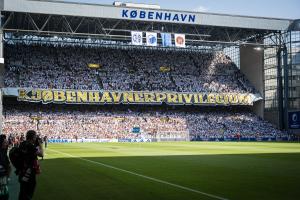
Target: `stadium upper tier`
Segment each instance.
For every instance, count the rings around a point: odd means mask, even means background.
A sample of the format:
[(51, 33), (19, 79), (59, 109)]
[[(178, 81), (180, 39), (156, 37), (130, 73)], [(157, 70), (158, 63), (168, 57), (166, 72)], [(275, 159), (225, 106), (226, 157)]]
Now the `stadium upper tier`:
[[(71, 46), (65, 47), (46, 45), (45, 46), (37, 45), (13, 44), (15, 45), (5, 45), (5, 56), (6, 62), (5, 69), (5, 87), (67, 89), (98, 90), (131, 91), (157, 91), (192, 92), (255, 93), (255, 89), (250, 84), (231, 59), (222, 52), (184, 52), (144, 49), (146, 50), (128, 49), (96, 48), (73, 47)], [(90, 64), (99, 66), (98, 70), (89, 67)]]

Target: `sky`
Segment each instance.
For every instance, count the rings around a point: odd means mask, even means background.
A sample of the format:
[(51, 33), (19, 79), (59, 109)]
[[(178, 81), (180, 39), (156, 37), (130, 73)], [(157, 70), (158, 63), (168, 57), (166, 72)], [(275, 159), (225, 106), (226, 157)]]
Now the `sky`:
[[(300, 19), (300, 0), (152, 0), (154, 1), (146, 0), (119, 0), (117, 1), (125, 2), (140, 3), (157, 4), (161, 6), (161, 8), (168, 9), (208, 12), (219, 13), (232, 14), (252, 16), (271, 17), (279, 18), (296, 19)], [(78, 2), (82, 2), (104, 4), (108, 4), (112, 6), (113, 0), (64, 0), (62, 1)]]

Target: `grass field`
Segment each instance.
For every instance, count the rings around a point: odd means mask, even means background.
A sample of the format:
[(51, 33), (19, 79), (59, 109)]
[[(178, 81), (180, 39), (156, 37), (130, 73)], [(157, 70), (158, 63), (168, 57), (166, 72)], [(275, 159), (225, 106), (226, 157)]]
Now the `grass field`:
[(182, 200), (205, 199), (263, 199), (300, 199), (300, 143), (246, 143), (228, 142), (224, 143), (188, 142), (178, 143), (104, 143), (50, 144), (46, 152), (46, 158), (41, 162), (42, 168), (42, 173), (38, 178), (38, 184), (34, 200), (40, 200), (132, 200)]

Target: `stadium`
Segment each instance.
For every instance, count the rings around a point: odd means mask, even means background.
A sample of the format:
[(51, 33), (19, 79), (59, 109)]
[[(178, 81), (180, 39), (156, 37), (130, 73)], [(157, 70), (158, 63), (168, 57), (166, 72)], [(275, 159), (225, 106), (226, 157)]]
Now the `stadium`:
[(111, 5), (43, 0), (0, 0), (1, 15), (0, 70), (1, 104), (1, 132), (14, 141), (20, 141), (27, 130), (36, 130), (40, 136), (49, 142), (45, 157), (41, 164), (43, 172), (38, 178), (38, 185), (34, 199), (42, 200), (55, 199), (210, 199), (298, 199), (300, 195), (297, 187), (300, 179), (300, 148), (299, 144), (300, 132), (300, 21), (296, 20), (162, 9), (156, 5), (115, 2)]

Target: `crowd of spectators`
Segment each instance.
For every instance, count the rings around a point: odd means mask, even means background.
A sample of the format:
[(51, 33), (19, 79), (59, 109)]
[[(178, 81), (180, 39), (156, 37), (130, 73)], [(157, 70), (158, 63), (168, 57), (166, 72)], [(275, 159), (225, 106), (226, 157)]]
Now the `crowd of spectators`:
[[(9, 87), (71, 89), (98, 90), (145, 91), (206, 92), (225, 92), (248, 93), (255, 93), (254, 88), (246, 81), (245, 77), (227, 55), (221, 52), (186, 52), (146, 49), (142, 50), (132, 49), (92, 48), (65, 46), (65, 47), (46, 45), (35, 45), (15, 44), (5, 46), (6, 71), (5, 76), (5, 86)], [(87, 64), (96, 64), (100, 65), (100, 69), (90, 69)], [(162, 67), (168, 70), (161, 70)]]
[[(212, 138), (221, 139), (223, 138), (234, 139), (238, 133), (243, 138), (267, 138), (284, 137), (285, 134), (277, 130), (269, 123), (261, 119), (247, 110), (239, 109), (234, 110), (218, 109), (211, 110), (208, 108), (204, 111), (192, 109), (191, 110), (181, 109), (170, 109), (163, 107), (136, 107), (122, 108), (113, 106), (108, 108), (104, 106), (88, 108), (83, 106), (79, 107), (72, 107), (44, 105), (29, 108), (25, 106), (17, 106), (9, 107), (8, 105), (4, 111), (4, 124), (3, 129), (4, 133), (9, 134), (13, 133), (18, 135), (23, 133), (30, 129), (37, 129), (41, 135), (46, 136), (51, 139), (71, 139), (75, 138), (96, 139), (122, 139), (147, 138), (152, 139), (173, 138), (179, 140), (187, 140), (208, 139)], [(139, 128), (138, 132), (133, 131), (134, 128)]]
[[(129, 91), (214, 92), (257, 93), (230, 58), (222, 52), (190, 52), (144, 49), (87, 48), (83, 47), (23, 44), (6, 44), (5, 49), (5, 87), (19, 87), (24, 88), (102, 90)], [(233, 139), (238, 135), (243, 138), (266, 138), (285, 137), (285, 134), (277, 130), (269, 123), (261, 119), (247, 110), (240, 109), (234, 110), (230, 108), (214, 109), (206, 108), (205, 111), (183, 107), (179, 109), (171, 109), (165, 106), (151, 107), (101, 106), (91, 109), (87, 106), (71, 107), (67, 106), (43, 105), (25, 106), (21, 104), (13, 106), (4, 106), (4, 119), (3, 130), (4, 134), (20, 135), (31, 129), (37, 129), (40, 134), (51, 139), (71, 139), (75, 138), (98, 139), (121, 139), (148, 138), (152, 139), (171, 138), (182, 140), (205, 140), (213, 138), (220, 139)], [(89, 63), (99, 65), (99, 69), (92, 69), (88, 67)], [(133, 131), (137, 127), (139, 131)]]

